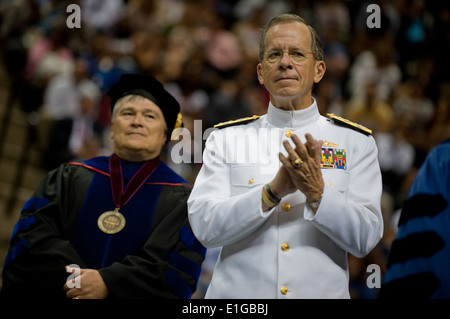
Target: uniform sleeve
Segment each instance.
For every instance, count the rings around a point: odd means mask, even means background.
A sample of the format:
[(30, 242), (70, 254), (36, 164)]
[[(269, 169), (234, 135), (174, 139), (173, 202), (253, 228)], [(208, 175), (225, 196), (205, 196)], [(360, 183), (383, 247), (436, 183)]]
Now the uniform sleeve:
[(261, 207), (261, 199), (262, 185), (244, 193), (231, 196), (231, 166), (227, 164), (226, 157), (223, 153), (224, 148), (222, 130), (213, 132), (207, 140), (203, 156), (203, 164), (195, 182), (194, 187), (188, 201), (189, 219), (195, 235), (208, 248), (218, 247), (231, 244), (246, 237), (262, 225), (276, 208), (264, 213)]
[(206, 254), (206, 250), (193, 235), (188, 220), (186, 203), (191, 189), (178, 187), (177, 188), (165, 187), (158, 202), (150, 236), (138, 254), (126, 256), (122, 262), (116, 262), (109, 266), (99, 270), (113, 298), (135, 299), (146, 298), (176, 298), (189, 299), (196, 290), (201, 271), (201, 265)]
[(6, 257), (2, 274), (3, 283), (2, 290), (2, 297), (9, 298), (38, 298), (42, 297), (49, 298), (65, 298), (63, 286), (69, 275), (65, 270), (65, 265), (76, 264), (84, 268), (84, 263), (70, 243), (66, 235), (74, 224), (76, 216), (70, 216), (60, 210), (64, 198), (63, 194), (67, 193), (69, 169), (64, 166), (59, 169), (50, 172), (37, 188), (33, 196), (23, 206), (19, 220), (15, 226), (11, 238), (8, 253)]
[(309, 208), (307, 204), (305, 207), (305, 218), (311, 221), (314, 225), (331, 238), (343, 249), (356, 257), (365, 257), (377, 244), (383, 235), (383, 222), (380, 205), (382, 189), (381, 174), (378, 161), (376, 144), (372, 136), (368, 136), (364, 143), (360, 143), (363, 147), (353, 155), (352, 163), (348, 170), (347, 184), (343, 185), (331, 185), (325, 182), (323, 196), (319, 207), (315, 215)]

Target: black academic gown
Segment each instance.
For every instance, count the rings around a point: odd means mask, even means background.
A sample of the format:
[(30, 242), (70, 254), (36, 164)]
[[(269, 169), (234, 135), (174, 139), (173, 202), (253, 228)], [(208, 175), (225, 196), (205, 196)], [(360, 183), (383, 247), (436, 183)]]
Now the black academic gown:
[[(186, 202), (191, 190), (190, 185), (162, 162), (124, 207), (119, 210), (127, 220), (123, 230), (115, 234), (107, 234), (101, 231), (97, 224), (98, 217), (106, 211), (114, 210), (108, 162), (109, 157), (99, 157), (80, 163), (67, 163), (50, 172), (38, 187), (34, 195), (25, 204), (12, 235), (2, 274), (3, 279), (2, 298), (66, 298), (62, 287), (70, 275), (65, 270), (65, 265), (77, 265), (82, 268), (98, 269), (109, 290), (111, 298), (190, 298), (197, 286), (206, 250), (195, 238), (189, 226)], [(142, 164), (121, 160), (125, 186)]]

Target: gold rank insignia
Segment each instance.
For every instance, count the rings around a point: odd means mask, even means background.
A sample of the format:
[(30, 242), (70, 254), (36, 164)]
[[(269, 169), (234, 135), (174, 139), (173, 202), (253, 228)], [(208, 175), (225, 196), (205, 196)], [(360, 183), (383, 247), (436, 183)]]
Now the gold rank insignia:
[(322, 143), (321, 156), (321, 168), (336, 169), (341, 169), (346, 170), (347, 166), (346, 165), (346, 154), (347, 156), (346, 150), (342, 148), (338, 148), (338, 144), (326, 141)]
[(214, 128), (223, 128), (235, 125), (246, 124), (260, 118), (260, 116), (256, 115), (252, 115), (254, 116), (242, 118), (240, 119), (223, 122), (214, 125)]
[(338, 144), (330, 142), (329, 143), (326, 139), (322, 144), (322, 146), (329, 147), (337, 147), (338, 145)]
[(335, 123), (355, 130), (366, 135), (370, 135), (372, 134), (372, 130), (362, 125), (355, 123), (332, 113), (327, 113), (328, 118)]

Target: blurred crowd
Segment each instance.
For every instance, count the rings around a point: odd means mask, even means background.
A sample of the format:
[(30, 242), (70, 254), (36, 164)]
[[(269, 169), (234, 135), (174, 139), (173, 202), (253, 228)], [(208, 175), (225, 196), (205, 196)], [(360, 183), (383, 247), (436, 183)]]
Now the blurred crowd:
[[(269, 96), (257, 80), (256, 71), (261, 30), (271, 17), (284, 12), (297, 13), (308, 21), (321, 35), (327, 69), (325, 78), (313, 89), (322, 116), (330, 112), (371, 128), (377, 142), (384, 189), (382, 205), (385, 222), (385, 235), (381, 243), (366, 259), (350, 258), (352, 298), (374, 298), (377, 290), (368, 289), (365, 281), (367, 264), (379, 264), (383, 273), (390, 243), (395, 235), (398, 215), (411, 182), (429, 150), (443, 140), (450, 137), (450, 77), (446, 60), (450, 54), (450, 6), (447, 2), (418, 0), (316, 0), (106, 0), (0, 0), (0, 45), (2, 57), (10, 79), (10, 94), (19, 100), (22, 110), (30, 115), (30, 125), (36, 127), (34, 141), (42, 150), (42, 168), (49, 170), (66, 161), (110, 154), (109, 123), (110, 118), (107, 91), (122, 73), (135, 72), (155, 75), (180, 102), (184, 125), (191, 133), (190, 149), (183, 149), (192, 158), (191, 163), (172, 164), (170, 153), (175, 143), (169, 143), (165, 152), (166, 160), (178, 173), (193, 183), (201, 164), (192, 160), (202, 151), (204, 138), (194, 137), (194, 125), (201, 123), (201, 133), (216, 123), (266, 112)], [(69, 4), (79, 4), (81, 15), (81, 28), (68, 28)], [(371, 3), (380, 7), (380, 28), (369, 28), (367, 23), (370, 13), (366, 10)], [(205, 286), (214, 263), (205, 272)]]

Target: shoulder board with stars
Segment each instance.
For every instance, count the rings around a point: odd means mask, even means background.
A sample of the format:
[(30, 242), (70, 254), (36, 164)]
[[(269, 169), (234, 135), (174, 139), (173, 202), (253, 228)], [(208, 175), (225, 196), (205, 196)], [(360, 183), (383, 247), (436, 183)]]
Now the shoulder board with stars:
[(332, 121), (338, 125), (341, 125), (355, 130), (366, 135), (370, 135), (372, 134), (372, 130), (362, 125), (355, 123), (332, 113), (327, 113), (328, 118)]
[(219, 128), (219, 129), (231, 126), (236, 125), (246, 124), (251, 122), (255, 120), (260, 118), (260, 116), (256, 115), (252, 115), (254, 116), (228, 121), (219, 123), (215, 125), (214, 124), (214, 128)]

